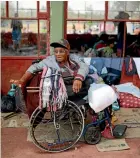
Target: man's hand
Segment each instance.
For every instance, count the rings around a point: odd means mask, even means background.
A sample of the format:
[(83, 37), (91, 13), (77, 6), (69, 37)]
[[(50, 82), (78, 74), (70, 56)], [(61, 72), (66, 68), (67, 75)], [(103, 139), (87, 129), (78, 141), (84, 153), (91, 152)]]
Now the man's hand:
[(80, 90), (82, 86), (82, 81), (78, 80), (74, 80), (73, 85), (72, 89), (73, 87), (73, 92), (78, 93)]
[(33, 74), (29, 72), (27, 72), (22, 76), (23, 77), (19, 79), (21, 80), (15, 80), (11, 79), (10, 82), (11, 83), (15, 84), (20, 87), (23, 88), (24, 88), (26, 84), (33, 76)]
[(23, 87), (24, 86), (24, 82), (21, 80), (12, 80), (11, 78), (10, 83), (12, 83), (18, 86), (19, 87)]

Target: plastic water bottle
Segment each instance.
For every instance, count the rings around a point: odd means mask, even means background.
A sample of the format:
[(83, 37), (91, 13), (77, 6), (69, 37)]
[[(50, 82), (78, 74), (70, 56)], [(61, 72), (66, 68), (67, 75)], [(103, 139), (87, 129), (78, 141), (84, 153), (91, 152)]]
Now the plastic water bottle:
[(16, 85), (15, 84), (11, 84), (11, 88), (8, 92), (8, 95), (13, 97), (14, 95), (15, 97), (15, 93)]
[(119, 110), (120, 108), (118, 101), (115, 101), (112, 105), (112, 109), (115, 111)]

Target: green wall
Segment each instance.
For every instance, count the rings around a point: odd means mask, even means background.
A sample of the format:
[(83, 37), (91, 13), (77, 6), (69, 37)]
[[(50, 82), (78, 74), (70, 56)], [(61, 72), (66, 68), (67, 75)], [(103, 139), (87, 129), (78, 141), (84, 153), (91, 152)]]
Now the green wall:
[(64, 36), (64, 13), (63, 15), (64, 9), (63, 11), (64, 2), (62, 1), (51, 1), (50, 17), (50, 42), (54, 42), (59, 40), (63, 38)]

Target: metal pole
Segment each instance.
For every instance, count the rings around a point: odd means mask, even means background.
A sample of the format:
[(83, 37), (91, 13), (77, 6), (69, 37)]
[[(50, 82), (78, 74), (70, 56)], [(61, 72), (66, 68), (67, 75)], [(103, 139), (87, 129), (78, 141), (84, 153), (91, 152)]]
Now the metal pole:
[(50, 54), (50, 1), (48, 1), (46, 2), (47, 8), (47, 12), (48, 16), (47, 17), (47, 39), (46, 43), (47, 47), (46, 51), (47, 51), (46, 55), (49, 56)]
[(64, 3), (64, 38), (67, 39), (67, 21), (68, 7), (68, 2), (66, 1), (62, 2)]
[(6, 18), (9, 18), (9, 1), (6, 1)]
[(126, 44), (126, 22), (124, 22), (124, 33), (123, 38), (124, 36), (123, 41), (123, 59), (125, 56)]
[[(18, 14), (19, 6), (19, 2), (17, 0), (17, 14)], [(18, 16), (19, 16), (20, 15), (18, 15)]]
[(38, 28), (38, 57), (39, 59), (40, 51), (40, 24), (39, 21), (40, 23), (39, 18), (39, 13), (38, 15), (39, 11), (39, 1), (37, 1), (37, 22), (38, 26), (37, 24)]
[(105, 16), (104, 27), (104, 31), (106, 31), (106, 22), (108, 18), (108, 1), (105, 1)]

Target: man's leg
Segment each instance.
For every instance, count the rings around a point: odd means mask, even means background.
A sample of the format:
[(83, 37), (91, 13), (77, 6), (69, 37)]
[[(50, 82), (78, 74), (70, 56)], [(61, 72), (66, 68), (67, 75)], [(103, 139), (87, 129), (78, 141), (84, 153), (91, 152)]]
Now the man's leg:
[(17, 35), (17, 48), (20, 49), (21, 36), (21, 32), (22, 31), (18, 30)]
[(84, 80), (86, 81), (83, 81), (82, 87), (80, 91), (81, 92), (75, 93), (73, 92), (72, 85), (66, 85), (67, 92), (69, 99), (69, 100), (74, 101), (75, 100), (79, 100), (79, 102), (81, 98), (82, 100), (87, 94), (88, 96), (88, 89), (90, 88), (90, 84), (92, 84), (94, 82), (92, 78), (90, 77), (88, 77)]
[(13, 50), (16, 50), (16, 37), (17, 39), (16, 34), (16, 30), (13, 30), (12, 32), (12, 36), (13, 46)]
[(90, 86), (94, 81), (91, 77), (87, 77), (84, 82), (85, 86), (87, 90), (88, 91), (90, 87)]
[(88, 108), (88, 103), (86, 106), (86, 100), (84, 99), (83, 98), (88, 95), (88, 89), (90, 88), (90, 84), (94, 83), (93, 82), (93, 79), (89, 77), (88, 76), (85, 80), (84, 82), (83, 80), (83, 84), (81, 89), (80, 92), (76, 93), (73, 92), (72, 85), (67, 86), (66, 84), (66, 86), (68, 95), (68, 99), (72, 101), (80, 107), (81, 111), (82, 111), (85, 118), (86, 118), (86, 112)]

